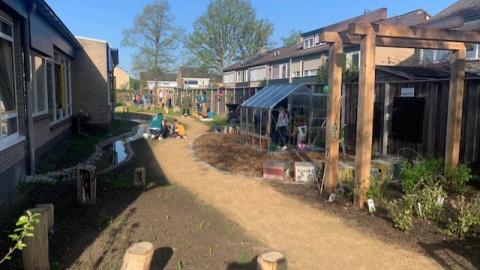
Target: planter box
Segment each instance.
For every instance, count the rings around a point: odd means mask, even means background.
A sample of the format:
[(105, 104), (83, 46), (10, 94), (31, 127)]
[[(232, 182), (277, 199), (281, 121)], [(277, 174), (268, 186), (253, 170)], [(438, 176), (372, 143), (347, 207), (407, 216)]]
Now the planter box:
[(313, 162), (295, 162), (295, 181), (300, 182), (314, 182), (316, 178), (317, 174), (317, 164)]
[(263, 178), (267, 179), (271, 179), (284, 181), (288, 179), (290, 174), (290, 163), (287, 161), (269, 161), (264, 163), (263, 170)]

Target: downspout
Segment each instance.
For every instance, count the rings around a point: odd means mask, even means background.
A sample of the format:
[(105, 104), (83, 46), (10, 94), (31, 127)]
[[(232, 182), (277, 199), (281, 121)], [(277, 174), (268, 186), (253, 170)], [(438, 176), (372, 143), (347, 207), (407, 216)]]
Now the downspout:
[(30, 72), (31, 67), (30, 64), (30, 47), (29, 26), (29, 22), (30, 16), (36, 9), (36, 3), (32, 2), (28, 2), (28, 14), (27, 18), (23, 22), (23, 27), (22, 32), (23, 38), (24, 70), (25, 85), (26, 107), (26, 122), (27, 126), (26, 130), (29, 161), (30, 169), (30, 174), (35, 175), (36, 168), (35, 167), (35, 151), (34, 136), (33, 123), (32, 106), (33, 102), (32, 91), (32, 86)]

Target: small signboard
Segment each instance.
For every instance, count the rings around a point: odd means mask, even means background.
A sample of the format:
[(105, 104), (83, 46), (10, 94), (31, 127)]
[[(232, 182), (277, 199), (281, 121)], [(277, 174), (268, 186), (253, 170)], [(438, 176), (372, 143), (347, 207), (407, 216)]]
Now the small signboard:
[(414, 97), (415, 95), (415, 93), (414, 88), (401, 88), (401, 97)]

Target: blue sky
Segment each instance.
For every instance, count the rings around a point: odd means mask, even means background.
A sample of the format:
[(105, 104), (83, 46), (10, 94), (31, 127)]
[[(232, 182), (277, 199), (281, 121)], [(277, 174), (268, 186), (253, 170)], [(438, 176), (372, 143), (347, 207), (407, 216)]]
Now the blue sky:
[[(286, 0), (251, 0), (253, 6), (257, 11), (257, 18), (268, 18), (274, 25), (274, 33), (272, 39), (278, 46), (282, 46), (280, 36), (287, 36), (292, 29), (300, 30), (304, 32), (312, 30), (360, 15), (366, 10), (374, 10), (380, 8), (388, 8), (387, 17), (392, 17), (418, 9), (423, 9), (430, 14), (434, 15), (457, 1), (453, 0), (398, 0), (394, 1), (378, 0), (331, 0), (327, 1), (313, 0), (302, 0), (298, 1)], [(121, 47), (122, 30), (131, 27), (135, 15), (140, 13), (146, 4), (153, 2), (153, 0), (119, 0), (115, 1), (93, 0), (72, 1), (68, 0), (45, 0), (74, 35), (108, 41), (111, 46), (119, 49), (120, 67), (130, 73), (131, 69), (131, 56), (135, 49)], [(185, 29), (187, 34), (192, 32), (192, 25), (195, 19), (204, 13), (210, 0), (170, 0), (171, 10), (176, 17), (175, 23)]]

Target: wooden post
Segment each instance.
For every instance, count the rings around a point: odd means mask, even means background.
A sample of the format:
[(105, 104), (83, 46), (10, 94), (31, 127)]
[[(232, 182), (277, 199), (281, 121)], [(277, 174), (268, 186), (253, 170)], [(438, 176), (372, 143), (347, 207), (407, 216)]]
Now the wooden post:
[(329, 54), (329, 68), (328, 89), (327, 108), (326, 131), (326, 163), (325, 172), (326, 176), (325, 181), (325, 190), (330, 193), (333, 192), (337, 185), (338, 172), (339, 140), (341, 127), (340, 118), (341, 98), (342, 76), (343, 43), (339, 42), (335, 42), (330, 45)]
[(466, 50), (459, 50), (452, 53), (451, 75), (449, 93), (448, 113), (447, 120), (446, 149), (445, 154), (445, 162), (450, 165), (457, 166), (459, 159), (461, 133), (462, 117), (463, 95), (464, 89), (465, 67), (465, 62)]
[(270, 252), (260, 255), (257, 259), (257, 270), (287, 270), (287, 262), (286, 257), (282, 254), (278, 252)]
[(150, 268), (151, 261), (153, 257), (154, 251), (154, 247), (152, 243), (148, 242), (140, 242), (134, 244), (128, 248), (124, 256), (122, 265), (121, 270), (149, 270)]
[(140, 188), (144, 188), (146, 185), (146, 168), (142, 167), (135, 169), (134, 182), (133, 181), (134, 187)]
[(96, 167), (92, 165), (88, 165), (83, 168), (79, 168), (77, 175), (77, 203), (82, 204), (95, 204), (96, 200)]
[(49, 231), (53, 230), (54, 226), (54, 205), (52, 204), (38, 204), (37, 203), (36, 208), (45, 208), (48, 213), (48, 229)]
[(374, 91), (375, 81), (375, 35), (370, 34), (361, 37), (361, 61), (359, 70), (359, 83), (358, 96), (357, 119), (356, 148), (355, 180), (354, 203), (357, 208), (362, 208), (365, 202), (364, 191), (368, 189), (370, 184), (369, 182), (371, 162), (373, 119)]
[(33, 237), (25, 237), (23, 241), (27, 246), (22, 250), (22, 256), (23, 266), (25, 270), (50, 269), (49, 260), (48, 226), (49, 221), (49, 209), (41, 207), (43, 208), (35, 208), (27, 210), (33, 213), (40, 213), (39, 219), (39, 223), (32, 225), (34, 226)]

